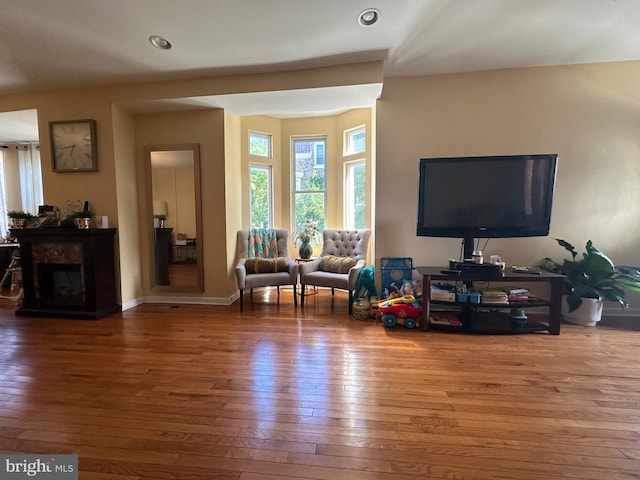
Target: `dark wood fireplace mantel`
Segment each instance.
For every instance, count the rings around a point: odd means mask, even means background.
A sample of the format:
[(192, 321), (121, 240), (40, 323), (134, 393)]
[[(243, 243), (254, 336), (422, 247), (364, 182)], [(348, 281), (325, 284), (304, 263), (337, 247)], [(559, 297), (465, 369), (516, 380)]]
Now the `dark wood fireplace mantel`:
[(16, 315), (94, 319), (98, 319), (120, 311), (122, 307), (117, 302), (114, 244), (116, 229), (36, 228), (34, 229), (12, 229), (11, 233), (16, 237), (20, 245), (24, 296), (22, 304), (16, 311)]

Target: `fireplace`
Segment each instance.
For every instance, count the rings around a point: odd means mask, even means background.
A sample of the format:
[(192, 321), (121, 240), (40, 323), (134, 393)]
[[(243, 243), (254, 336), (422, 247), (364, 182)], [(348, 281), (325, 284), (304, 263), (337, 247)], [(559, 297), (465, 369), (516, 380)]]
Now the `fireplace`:
[(81, 268), (81, 264), (47, 263), (39, 263), (37, 266), (37, 287), (36, 296), (39, 297), (40, 305), (44, 308), (57, 308), (82, 309), (84, 294), (84, 285)]
[(19, 315), (97, 319), (122, 310), (117, 302), (114, 245), (115, 229), (36, 228), (38, 229), (13, 229), (11, 233), (16, 236), (20, 244), (24, 293), (23, 303), (15, 313)]

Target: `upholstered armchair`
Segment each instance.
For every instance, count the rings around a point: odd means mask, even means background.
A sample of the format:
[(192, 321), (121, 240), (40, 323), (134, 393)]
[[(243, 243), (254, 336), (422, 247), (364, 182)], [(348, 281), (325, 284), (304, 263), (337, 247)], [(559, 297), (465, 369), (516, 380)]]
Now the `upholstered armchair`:
[(249, 288), (252, 295), (254, 288), (276, 286), (279, 294), (281, 285), (292, 285), (294, 304), (297, 307), (297, 294), (296, 289), (299, 265), (291, 260), (288, 254), (288, 231), (284, 229), (274, 229), (276, 240), (276, 249), (271, 249), (270, 255), (263, 257), (256, 257), (250, 258), (250, 229), (245, 229), (237, 231), (237, 250), (238, 262), (235, 268), (238, 287), (240, 291), (240, 309), (242, 313), (244, 306), (244, 291)]
[(325, 287), (330, 287), (333, 295), (335, 288), (349, 291), (349, 313), (351, 314), (352, 308), (353, 294), (360, 272), (366, 263), (366, 257), (371, 233), (370, 230), (338, 230), (324, 229), (323, 234), (323, 246), (320, 256), (315, 260), (300, 265), (301, 293), (301, 306), (304, 306), (305, 292), (305, 285)]

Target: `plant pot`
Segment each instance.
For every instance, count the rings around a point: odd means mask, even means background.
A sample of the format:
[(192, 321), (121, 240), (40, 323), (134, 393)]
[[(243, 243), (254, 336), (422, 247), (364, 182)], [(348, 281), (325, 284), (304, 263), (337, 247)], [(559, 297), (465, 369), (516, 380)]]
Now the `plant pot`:
[(308, 259), (312, 256), (313, 250), (313, 249), (309, 242), (305, 242), (303, 241), (300, 245), (298, 252), (301, 259)]
[(564, 320), (570, 323), (585, 326), (595, 326), (601, 319), (603, 308), (603, 302), (596, 299), (584, 298), (580, 307), (572, 312), (569, 312), (569, 307), (565, 296), (563, 296), (561, 309)]
[(25, 228), (26, 223), (26, 219), (22, 218), (10, 218), (10, 227), (13, 228)]
[(75, 222), (76, 228), (81, 229), (90, 229), (91, 227), (91, 218), (86, 218), (82, 217), (84, 218), (74, 218)]

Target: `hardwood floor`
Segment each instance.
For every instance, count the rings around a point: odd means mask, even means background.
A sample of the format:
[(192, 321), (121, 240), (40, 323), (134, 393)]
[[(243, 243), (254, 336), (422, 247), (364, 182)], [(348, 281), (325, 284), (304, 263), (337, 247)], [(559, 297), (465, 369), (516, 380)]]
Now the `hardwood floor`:
[(307, 479), (344, 480), (475, 479), (639, 479), (640, 472), (640, 318), (586, 328), (563, 324), (560, 335), (479, 336), (385, 328), (373, 321), (355, 321), (347, 315), (346, 293), (321, 289), (302, 307), (294, 308), (290, 291), (282, 291), (278, 305), (275, 290), (256, 291), (241, 315), (237, 303), (229, 307), (147, 304), (99, 321), (15, 317), (8, 301), (0, 312), (0, 453), (78, 453), (81, 479), (98, 480), (172, 479), (207, 480), (282, 480)]

